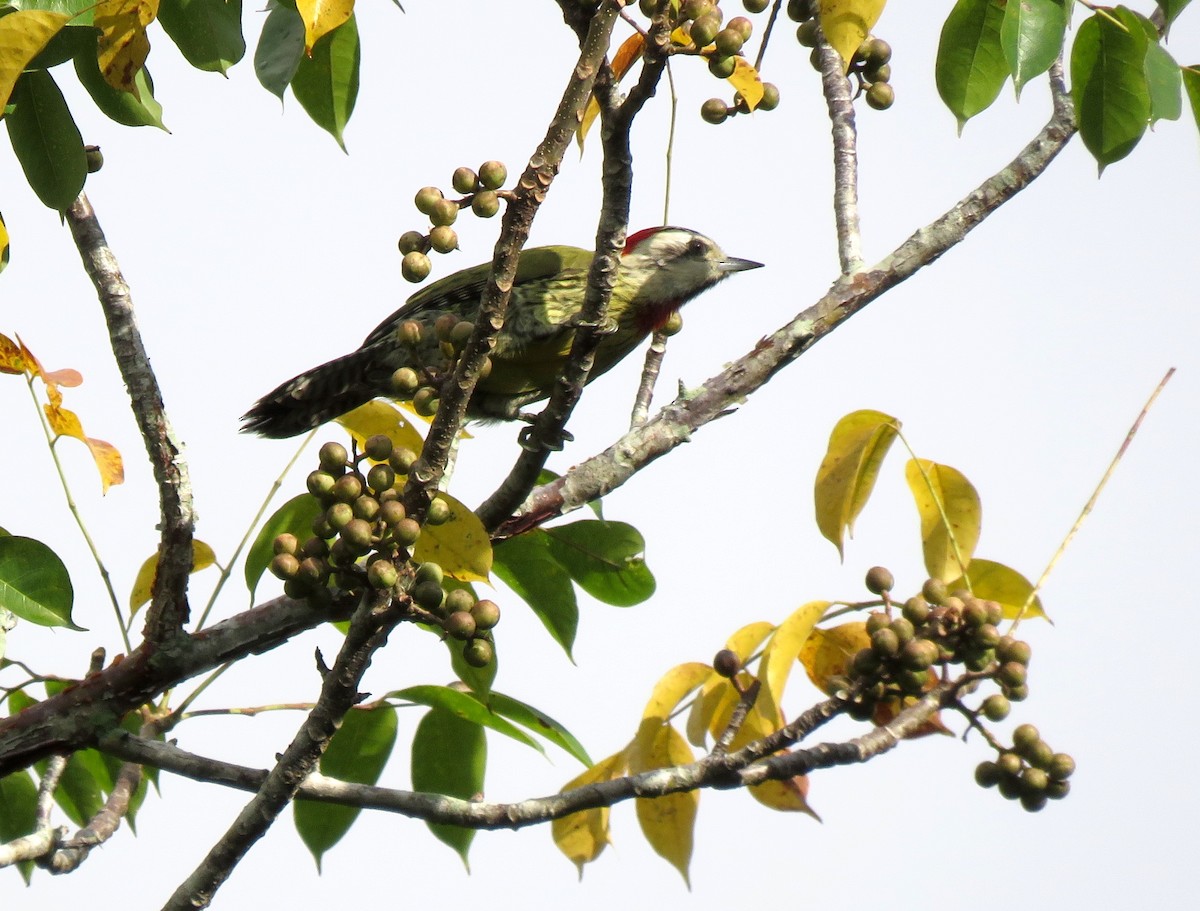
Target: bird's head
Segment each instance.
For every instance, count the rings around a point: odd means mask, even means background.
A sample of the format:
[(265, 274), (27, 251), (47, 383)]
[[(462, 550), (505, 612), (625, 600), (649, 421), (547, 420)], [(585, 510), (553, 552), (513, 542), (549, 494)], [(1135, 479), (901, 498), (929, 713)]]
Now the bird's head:
[(697, 295), (733, 273), (761, 267), (761, 263), (729, 256), (710, 238), (686, 228), (667, 226), (640, 230), (629, 235), (623, 252), (618, 287), (624, 285), (638, 314), (638, 323), (646, 323), (645, 329), (659, 329), (672, 312)]

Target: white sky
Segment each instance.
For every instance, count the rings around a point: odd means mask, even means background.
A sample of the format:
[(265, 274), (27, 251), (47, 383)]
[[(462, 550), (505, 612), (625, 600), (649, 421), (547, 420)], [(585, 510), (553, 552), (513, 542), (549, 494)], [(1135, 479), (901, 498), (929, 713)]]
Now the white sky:
[[(817, 774), (809, 797), (826, 822), (771, 813), (742, 793), (703, 794), (690, 892), (641, 839), (630, 805), (613, 811), (615, 845), (578, 883), (544, 828), (476, 837), (471, 874), (417, 822), (367, 813), (317, 872), (288, 820), (274, 827), (220, 892), (216, 906), (483, 902), (539, 908), (676, 907), (887, 901), (890, 908), (1002, 907), (1184, 907), (1199, 842), (1191, 717), (1191, 574), (1200, 542), (1194, 453), (1200, 392), (1194, 263), (1200, 205), (1196, 128), (1185, 112), (1097, 181), (1094, 164), (1076, 141), (1035, 185), (947, 256), (824, 341), (742, 408), (605, 500), (606, 515), (640, 527), (660, 590), (650, 603), (624, 611), (585, 600), (573, 667), (519, 600), (502, 593), (500, 689), (558, 717), (600, 758), (625, 744), (657, 676), (679, 661), (708, 660), (731, 631), (755, 619), (779, 620), (810, 598), (861, 598), (864, 569), (885, 563), (907, 591), (923, 579), (917, 524), (894, 452), (841, 565), (812, 522), (811, 484), (831, 426), (847, 411), (870, 406), (898, 415), (918, 453), (961, 469), (981, 492), (986, 517), (979, 553), (1038, 576), (1165, 369), (1180, 369), (1043, 596), (1056, 625), (1023, 625), (1035, 648), (1030, 700), (1013, 713), (1079, 762), (1071, 798), (1033, 816), (972, 784), (983, 744), (942, 739), (912, 743), (864, 767)], [(413, 3), (404, 16), (386, 2), (362, 9), (363, 86), (343, 154), (289, 99), (285, 112), (256, 83), (249, 57), (227, 79), (190, 70), (161, 34), (149, 60), (171, 134), (118, 127), (68, 91), (86, 141), (102, 144), (108, 164), (87, 189), (132, 289), (146, 343), (190, 462), (202, 537), (226, 558), (294, 445), (238, 436), (237, 415), (285, 377), (350, 349), (407, 296), (394, 239), (422, 222), (410, 202), (414, 190), (493, 157), (517, 174), (543, 132), (577, 51), (552, 4)], [(710, 128), (694, 114), (707, 96), (726, 93), (698, 65), (677, 67), (682, 102), (670, 220), (712, 235), (730, 253), (767, 263), (694, 302), (664, 364), (663, 391), (701, 382), (815, 299), (836, 276), (827, 132), (817, 78), (784, 27), (763, 70), (784, 91), (781, 109)], [(89, 434), (114, 442), (127, 456), (128, 483), (103, 498), (84, 447), (62, 446), (75, 494), (123, 595), (156, 540), (156, 497), (93, 294), (58, 216), (37, 204), (7, 151), (0, 155), (0, 201), (13, 241), (13, 262), (0, 280), (0, 332), (19, 333), (49, 368), (78, 367), (87, 381), (66, 394)], [(888, 12), (877, 31), (894, 45), (895, 108), (860, 112), (864, 248), (873, 262), (1013, 156), (1049, 114), (1044, 83), (1029, 86), (1019, 107), (1007, 93), (959, 138), (933, 87), (933, 56), (946, 2), (929, 17)], [(15, 872), (0, 877), (0, 906), (56, 910), (111, 894), (133, 908), (157, 908), (221, 833), (248, 797), (163, 775), (165, 799), (146, 802), (135, 839), (124, 831), (74, 874), (21, 886)], [(10, 654), (57, 673), (80, 674), (97, 643), (120, 651), (109, 607), (64, 506), (25, 388), (16, 378), (1, 382), (0, 526), (46, 541), (68, 560), (86, 635), (22, 625), (9, 636)], [(226, 675), (202, 700), (209, 707), (310, 700), (318, 690), (312, 647), (334, 654), (339, 636), (323, 628)], [(175, 732), (183, 748), (266, 768), (302, 719), (298, 713), (190, 722)], [(598, 147), (570, 155), (534, 227), (532, 243), (590, 244), (596, 224)], [(577, 441), (550, 464), (560, 471), (603, 447), (623, 430), (639, 365), (634, 357), (590, 388), (571, 426)], [(487, 797), (510, 800), (557, 790), (579, 767), (557, 751), (551, 761), (491, 736)], [(364, 686), (373, 692), (449, 679), (441, 648), (405, 629), (373, 666)], [(453, 492), (472, 505), (492, 490), (514, 458), (513, 427), (483, 428), (461, 456)], [(638, 122), (635, 228), (660, 221), (666, 97)], [(498, 224), (462, 217), (460, 255), (435, 259), (435, 276), (488, 259)], [(1200, 59), (1195, 17), (1186, 13), (1169, 48), (1182, 63)], [(400, 746), (382, 784), (408, 786), (407, 751)], [(214, 617), (243, 609), (239, 567)], [(791, 711), (818, 697), (797, 672)], [(216, 576), (210, 569), (193, 586), (197, 611)]]

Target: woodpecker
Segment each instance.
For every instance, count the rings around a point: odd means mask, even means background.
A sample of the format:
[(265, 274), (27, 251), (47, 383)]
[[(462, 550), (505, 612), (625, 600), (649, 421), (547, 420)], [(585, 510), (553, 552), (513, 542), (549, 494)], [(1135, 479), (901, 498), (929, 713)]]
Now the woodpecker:
[[(484, 264), (449, 275), (410, 297), (406, 304), (375, 328), (356, 351), (297, 375), (260, 399), (243, 417), (243, 431), (277, 439), (298, 435), (348, 412), (377, 396), (399, 398), (391, 379), (398, 368), (411, 367), (418, 370), (445, 362), (444, 349), (431, 328), (443, 317), (474, 323), (491, 264)], [(548, 397), (569, 354), (585, 295), (593, 252), (569, 246), (547, 246), (522, 251), (503, 326), (490, 353), (491, 370), (479, 380), (468, 406), (468, 417), (477, 420), (512, 420), (522, 417), (520, 407)], [(728, 256), (709, 237), (680, 227), (656, 227), (630, 234), (623, 250), (607, 314), (610, 328), (601, 338), (589, 380), (605, 373), (654, 331), (662, 327), (682, 305), (733, 273), (761, 267), (760, 263)], [(414, 344), (412, 321), (423, 330)]]

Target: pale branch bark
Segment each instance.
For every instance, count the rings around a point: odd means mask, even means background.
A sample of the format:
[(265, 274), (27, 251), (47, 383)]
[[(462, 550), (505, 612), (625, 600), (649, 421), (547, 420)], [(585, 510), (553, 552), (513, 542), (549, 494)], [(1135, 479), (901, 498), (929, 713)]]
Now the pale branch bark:
[(602, 201), (588, 283), (570, 352), (547, 404), (523, 438), (522, 451), (508, 476), (476, 511), (484, 525), (490, 529), (505, 521), (530, 493), (551, 452), (560, 447), (566, 424), (588, 380), (597, 350), (606, 331), (606, 313), (619, 268), (628, 222), (633, 182), (633, 163), (630, 139), (631, 125), (646, 103), (654, 95), (666, 65), (665, 42), (669, 41), (669, 27), (662, 15), (655, 20), (643, 51), (643, 65), (639, 79), (624, 101), (620, 100), (617, 81), (606, 62), (592, 89), (600, 108), (602, 147)]
[(250, 801), (196, 869), (180, 885), (164, 906), (164, 911), (187, 911), (208, 906), (216, 892), (248, 851), (266, 832), (290, 802), (307, 777), (316, 769), (318, 761), (341, 724), (346, 713), (361, 698), (358, 688), (375, 652), (385, 645), (390, 632), (407, 616), (406, 607), (384, 591), (365, 599), (356, 611), (333, 667), (325, 672), (320, 697), (289, 745)]
[(405, 503), (409, 510), (421, 516), (437, 489), (445, 468), (453, 441), (465, 422), (467, 404), (504, 320), (521, 251), (528, 238), (534, 216), (544, 200), (579, 124), (606, 54), (621, 6), (612, 0), (605, 0), (592, 18), (582, 42), (580, 55), (546, 134), (527, 164), (507, 205), (475, 327), (452, 376), (442, 385), (440, 406), (429, 430), (420, 458), (412, 468), (405, 491)]
[(56, 752), (69, 752), (93, 745), (98, 738), (112, 730), (116, 720), (179, 683), (230, 662), (277, 647), (296, 634), (329, 621), (346, 619), (346, 613), (280, 597), (192, 634), (180, 637), (167, 648), (145, 642), (125, 659), (16, 714), (0, 718), (0, 778)]
[(666, 352), (667, 334), (657, 329), (652, 335), (643, 364), (642, 372), (631, 413), (630, 427), (634, 428), (644, 423), (648, 417), (655, 387), (660, 374), (661, 365)]
[[(298, 798), (390, 812), (428, 822), (457, 825), (477, 829), (518, 829), (540, 824), (586, 809), (612, 806), (634, 797), (652, 797), (707, 788), (730, 789), (745, 787), (771, 780), (782, 780), (840, 765), (865, 762), (896, 747), (900, 741), (917, 732), (944, 705), (953, 701), (962, 684), (962, 680), (939, 685), (887, 723), (853, 739), (838, 743), (822, 743), (803, 749), (787, 750), (794, 740), (840, 713), (843, 703), (835, 699), (823, 701), (784, 729), (731, 754), (714, 752), (696, 762), (623, 777), (546, 796), (507, 803), (460, 799), (440, 795), (349, 783), (314, 774), (296, 790)], [(111, 754), (200, 781), (246, 790), (256, 790), (267, 777), (267, 772), (194, 755), (169, 744), (139, 738), (124, 732), (115, 732), (103, 740), (101, 748)]]
[(643, 467), (690, 439), (695, 431), (736, 407), (807, 350), (885, 292), (908, 279), (962, 241), (976, 227), (1041, 175), (1077, 130), (1070, 97), (1062, 87), (1061, 66), (1051, 76), (1055, 110), (1047, 123), (1011, 163), (990, 177), (933, 222), (921, 228), (875, 266), (840, 278), (821, 299), (709, 380), (664, 407), (651, 420), (625, 434), (609, 448), (574, 467), (563, 476), (534, 490), (514, 516), (495, 530), (494, 539), (508, 537), (578, 508), (622, 485)]
[(111, 346), (130, 399), (131, 406), (151, 464), (161, 503), (159, 561), (143, 633), (148, 642), (162, 643), (180, 633), (188, 618), (187, 585), (192, 563), (192, 539), (195, 520), (189, 471), (178, 441), (165, 411), (162, 395), (140, 335), (129, 290), (86, 194), (81, 193), (66, 211), (66, 219), (85, 268), (96, 290), (109, 330)]
[(88, 823), (73, 836), (66, 840), (44, 860), (43, 865), (54, 874), (71, 873), (88, 858), (92, 849), (109, 840), (118, 831), (121, 821), (129, 811), (129, 804), (141, 781), (142, 767), (137, 763), (125, 762), (120, 769), (112, 790), (104, 805)]
[(822, 37), (818, 46), (823, 91), (831, 124), (834, 173), (834, 209), (840, 267), (844, 277), (859, 272), (863, 265), (858, 206), (857, 143), (854, 106), (850, 82), (846, 75), (842, 58)]

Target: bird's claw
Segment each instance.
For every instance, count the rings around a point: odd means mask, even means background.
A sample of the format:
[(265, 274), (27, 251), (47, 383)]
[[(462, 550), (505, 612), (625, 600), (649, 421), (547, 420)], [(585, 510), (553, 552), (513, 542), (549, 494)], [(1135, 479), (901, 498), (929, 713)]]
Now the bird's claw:
[[(574, 436), (563, 428), (556, 432), (551, 439), (534, 439), (535, 426), (528, 426), (521, 429), (518, 436), (518, 444), (526, 451), (534, 452), (542, 450), (551, 451), (562, 451), (565, 443), (574, 441)], [(522, 414), (522, 420), (530, 420), (530, 416)]]
[(579, 329), (592, 329), (599, 335), (609, 335), (614, 333), (619, 329), (617, 321), (607, 316), (598, 321), (586, 320), (582, 318), (580, 314), (575, 314), (569, 320), (570, 325), (574, 328)]

